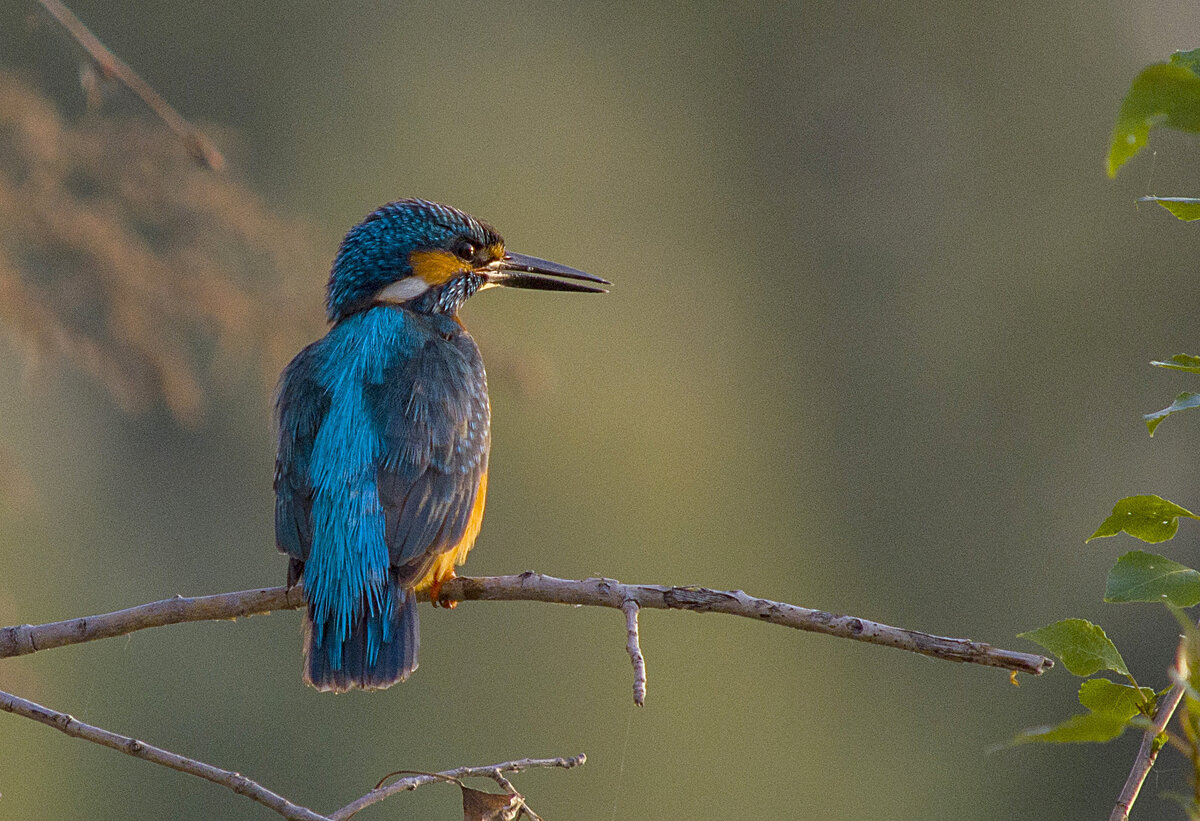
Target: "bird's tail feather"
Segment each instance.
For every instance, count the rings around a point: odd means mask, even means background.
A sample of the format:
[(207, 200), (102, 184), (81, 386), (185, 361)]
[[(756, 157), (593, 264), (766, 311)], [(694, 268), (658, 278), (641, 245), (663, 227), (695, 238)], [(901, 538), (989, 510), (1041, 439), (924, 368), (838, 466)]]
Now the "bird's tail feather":
[[(393, 606), (383, 613), (361, 614), (355, 619), (348, 637), (340, 643), (334, 638), (335, 620), (331, 619), (320, 625), (313, 624), (311, 606), (306, 612), (304, 622), (304, 681), (320, 691), (344, 692), (353, 689), (386, 689), (396, 682), (405, 680), (418, 667), (419, 627), (416, 597), (413, 590), (396, 589)], [(372, 660), (370, 650), (372, 645), (378, 647)], [(387, 618), (390, 629), (385, 631), (383, 622)], [(381, 640), (386, 631), (387, 641)]]

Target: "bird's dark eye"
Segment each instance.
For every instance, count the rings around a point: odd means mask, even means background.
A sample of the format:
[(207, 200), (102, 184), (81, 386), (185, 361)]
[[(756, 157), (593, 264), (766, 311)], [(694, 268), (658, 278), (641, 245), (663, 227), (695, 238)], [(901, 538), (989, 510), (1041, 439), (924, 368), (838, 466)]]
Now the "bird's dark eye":
[(470, 240), (460, 239), (454, 248), (454, 253), (460, 258), (466, 261), (472, 261), (477, 253), (477, 248)]

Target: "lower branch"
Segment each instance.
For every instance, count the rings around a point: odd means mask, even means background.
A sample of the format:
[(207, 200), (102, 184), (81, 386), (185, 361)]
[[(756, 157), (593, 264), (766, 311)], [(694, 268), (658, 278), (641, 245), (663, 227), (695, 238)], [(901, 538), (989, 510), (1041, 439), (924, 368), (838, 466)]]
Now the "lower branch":
[(156, 764), (199, 777), (229, 789), (269, 808), (285, 818), (295, 821), (330, 821), (327, 817), (295, 804), (236, 772), (220, 769), (129, 737), (124, 736), (81, 722), (67, 714), (56, 711), (0, 690), (0, 710), (16, 714), (39, 722), (56, 729), (71, 737), (83, 739)]
[[(448, 780), (455, 781), (463, 778), (484, 777), (496, 779), (503, 785), (508, 783), (499, 775), (505, 772), (519, 772), (533, 768), (557, 768), (570, 769), (586, 763), (586, 755), (580, 754), (570, 758), (540, 759), (523, 759), (494, 765), (478, 767), (463, 767), (436, 773), (423, 773), (410, 775), (373, 790), (355, 801), (330, 814), (331, 821), (345, 821), (362, 809), (398, 793), (413, 790), (422, 785)], [(512, 789), (510, 783), (506, 789)]]
[(290, 821), (344, 821), (361, 809), (397, 793), (414, 790), (422, 785), (439, 781), (454, 781), (469, 777), (487, 777), (495, 779), (511, 793), (524, 800), (500, 774), (507, 772), (520, 772), (527, 769), (555, 767), (569, 769), (586, 763), (586, 757), (583, 753), (570, 758), (542, 759), (523, 759), (479, 767), (463, 767), (438, 773), (413, 775), (375, 789), (348, 805), (327, 816), (291, 802), (239, 773), (218, 768), (197, 760), (191, 759), (133, 738), (120, 735), (80, 721), (66, 714), (0, 690), (0, 710), (28, 718), (56, 729), (69, 736), (89, 741), (147, 761), (219, 784), (272, 810)]
[[(901, 649), (949, 661), (978, 664), (1037, 675), (1053, 666), (1053, 661), (1045, 656), (996, 648), (983, 642), (938, 636), (854, 617), (749, 596), (741, 590), (723, 591), (688, 586), (626, 585), (610, 579), (565, 580), (530, 572), (510, 576), (452, 579), (442, 587), (442, 596), (459, 601), (488, 600), (539, 601), (573, 605), (603, 606), (623, 610), (629, 600), (640, 608), (724, 613), (816, 633)], [(302, 591), (298, 586), (260, 589), (192, 598), (176, 597), (106, 614), (34, 626), (24, 625), (0, 628), (0, 658), (122, 635), (146, 628), (185, 622), (228, 619), (304, 606)]]

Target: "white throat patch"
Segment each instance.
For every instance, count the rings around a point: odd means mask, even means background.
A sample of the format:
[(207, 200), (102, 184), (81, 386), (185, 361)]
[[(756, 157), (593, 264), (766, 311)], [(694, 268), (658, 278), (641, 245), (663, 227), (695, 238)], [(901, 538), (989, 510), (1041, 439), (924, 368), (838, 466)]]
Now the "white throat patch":
[(432, 286), (419, 276), (408, 276), (391, 283), (377, 292), (373, 301), (377, 303), (403, 303), (422, 295)]

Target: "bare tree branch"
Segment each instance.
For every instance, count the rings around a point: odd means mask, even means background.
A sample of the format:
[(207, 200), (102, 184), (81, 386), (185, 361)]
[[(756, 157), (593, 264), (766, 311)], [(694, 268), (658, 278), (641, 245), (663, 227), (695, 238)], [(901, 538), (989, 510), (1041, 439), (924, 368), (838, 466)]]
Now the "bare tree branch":
[[(625, 601), (634, 601), (642, 608), (724, 613), (816, 633), (901, 649), (949, 661), (977, 664), (1038, 675), (1053, 667), (1053, 661), (1045, 656), (1001, 649), (979, 641), (938, 636), (863, 619), (749, 596), (741, 590), (723, 591), (688, 586), (626, 585), (610, 579), (566, 580), (530, 572), (510, 576), (452, 579), (443, 586), (442, 595), (456, 601), (534, 601), (624, 609)], [(258, 589), (192, 598), (179, 596), (106, 614), (34, 626), (23, 625), (0, 628), (0, 658), (27, 654), (41, 650), (123, 635), (142, 629), (186, 622), (232, 619), (276, 610), (301, 608), (304, 603), (300, 586)]]
[(523, 759), (479, 767), (463, 767), (438, 773), (414, 775), (375, 789), (329, 816), (323, 815), (293, 803), (239, 773), (222, 769), (80, 721), (68, 715), (0, 690), (0, 710), (28, 718), (56, 729), (69, 736), (89, 741), (156, 764), (204, 779), (227, 788), (272, 810), (290, 821), (343, 821), (361, 809), (397, 793), (411, 790), (428, 783), (472, 777), (488, 777), (497, 780), (512, 794), (524, 799), (501, 774), (505, 772), (520, 772), (527, 769), (555, 767), (569, 769), (586, 763), (586, 757), (583, 753), (570, 758), (540, 759)]
[(1189, 668), (1187, 657), (1188, 636), (1184, 636), (1180, 642), (1172, 675), (1175, 683), (1158, 704), (1152, 724), (1144, 732), (1137, 756), (1116, 803), (1110, 815), (1110, 821), (1128, 821), (1131, 810), (1150, 771), (1154, 765), (1162, 745), (1158, 737), (1164, 732), (1186, 691)]
[(93, 59), (104, 76), (116, 78), (141, 98), (146, 104), (182, 141), (188, 152), (198, 161), (214, 171), (222, 171), (225, 165), (225, 158), (210, 140), (184, 118), (136, 72), (112, 53), (60, 0), (37, 0), (41, 5), (58, 21)]
[(34, 720), (59, 730), (69, 736), (86, 740), (156, 764), (199, 777), (229, 789), (269, 808), (285, 818), (295, 821), (329, 821), (329, 818), (293, 803), (239, 773), (220, 769), (129, 737), (124, 736), (81, 722), (67, 714), (56, 711), (6, 692), (0, 691), (0, 709)]
[[(508, 782), (497, 776), (504, 772), (518, 772), (533, 768), (557, 768), (570, 769), (586, 763), (586, 755), (580, 754), (570, 758), (540, 759), (525, 759), (480, 767), (463, 767), (436, 773), (413, 774), (373, 790), (355, 801), (331, 813), (329, 817), (333, 821), (344, 821), (362, 809), (397, 793), (414, 790), (421, 785), (443, 781), (474, 777), (493, 778), (503, 785)], [(505, 788), (511, 790), (512, 784)]]
[(35, 626), (25, 625), (0, 628), (0, 658), (22, 655), (42, 650), (125, 635), (146, 628), (194, 621), (227, 620), (285, 609), (296, 609), (304, 605), (302, 589), (278, 587), (191, 598), (179, 596), (106, 614)]

